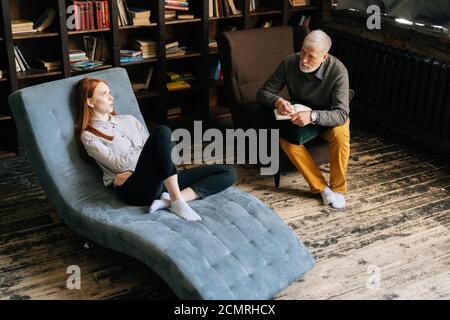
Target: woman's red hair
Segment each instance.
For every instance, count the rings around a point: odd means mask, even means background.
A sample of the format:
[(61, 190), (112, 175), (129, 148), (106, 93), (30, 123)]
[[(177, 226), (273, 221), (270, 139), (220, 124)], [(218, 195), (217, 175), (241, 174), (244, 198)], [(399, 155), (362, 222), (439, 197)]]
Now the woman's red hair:
[[(107, 135), (96, 129), (91, 126), (91, 121), (94, 114), (93, 108), (89, 107), (88, 103), (88, 99), (92, 98), (95, 90), (100, 83), (108, 84), (105, 80), (92, 78), (84, 78), (78, 82), (76, 89), (76, 96), (78, 100), (78, 104), (80, 108), (79, 118), (76, 124), (75, 131), (76, 137), (79, 142), (81, 142), (81, 134), (86, 130), (96, 135), (111, 141), (115, 137)], [(117, 115), (114, 111), (110, 115)]]

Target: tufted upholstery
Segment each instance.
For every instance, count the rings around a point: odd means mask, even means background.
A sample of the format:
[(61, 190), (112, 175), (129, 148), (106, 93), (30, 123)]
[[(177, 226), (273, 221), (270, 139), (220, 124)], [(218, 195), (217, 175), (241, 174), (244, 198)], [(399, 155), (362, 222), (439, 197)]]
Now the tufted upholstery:
[[(152, 215), (146, 214), (148, 208), (128, 206), (121, 202), (112, 189), (105, 188), (102, 184), (101, 173), (97, 166), (81, 159), (74, 139), (73, 130), (75, 118), (74, 86), (83, 76), (79, 76), (31, 87), (17, 91), (10, 96), (10, 104), (22, 140), (30, 157), (35, 171), (50, 200), (69, 227), (80, 234), (104, 246), (122, 252), (139, 259), (160, 275), (180, 298), (195, 299), (268, 299), (311, 268), (315, 263), (309, 252), (276, 214), (253, 196), (232, 188), (205, 199), (192, 202), (192, 206), (203, 218), (202, 222), (189, 223), (166, 211), (159, 211)], [(132, 114), (144, 123), (125, 70), (116, 68), (91, 74), (90, 76), (106, 79), (109, 83), (115, 99), (116, 110), (121, 114)]]

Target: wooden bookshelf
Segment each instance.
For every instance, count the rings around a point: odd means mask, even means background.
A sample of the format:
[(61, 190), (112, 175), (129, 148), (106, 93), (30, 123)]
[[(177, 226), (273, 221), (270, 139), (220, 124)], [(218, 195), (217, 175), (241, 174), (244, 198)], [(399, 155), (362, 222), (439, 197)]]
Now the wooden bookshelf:
[[(109, 28), (99, 28), (88, 30), (68, 30), (66, 24), (68, 16), (67, 10), (70, 0), (46, 0), (38, 1), (16, 0), (0, 0), (0, 57), (4, 57), (0, 67), (6, 74), (0, 81), (0, 101), (4, 101), (0, 110), (0, 132), (14, 132), (14, 123), (7, 105), (7, 97), (11, 92), (27, 86), (46, 82), (114, 67), (124, 67), (131, 76), (133, 68), (140, 68), (149, 65), (154, 66), (151, 83), (149, 89), (134, 92), (144, 114), (149, 108), (156, 112), (153, 119), (149, 122), (168, 124), (167, 110), (180, 105), (180, 101), (187, 101), (182, 114), (187, 119), (198, 119), (209, 121), (219, 113), (221, 117), (229, 113), (223, 101), (223, 81), (210, 79), (210, 64), (217, 59), (218, 48), (209, 48), (208, 41), (230, 28), (243, 29), (260, 27), (260, 23), (268, 20), (273, 21), (273, 26), (288, 24), (292, 15), (305, 13), (311, 15), (313, 27), (320, 26), (322, 18), (322, 0), (312, 0), (311, 5), (291, 8), (288, 0), (256, 0), (257, 6), (256, 10), (250, 12), (250, 0), (234, 0), (240, 14), (216, 17), (209, 17), (209, 0), (189, 0), (190, 12), (195, 18), (186, 20), (165, 19), (164, 0), (126, 0), (129, 6), (148, 8), (151, 12), (149, 25), (131, 25), (119, 26), (119, 10), (116, 0), (109, 0), (110, 24)], [(83, 38), (88, 35), (105, 38), (108, 48), (108, 57), (101, 66), (85, 71), (70, 70), (69, 51), (73, 49), (83, 49)], [(13, 44), (18, 44), (27, 57), (32, 60), (42, 51), (50, 51), (52, 58), (61, 62), (60, 69), (52, 71), (34, 69), (23, 72), (16, 72)], [(57, 11), (56, 18), (50, 27), (44, 31), (18, 34), (11, 34), (11, 19), (20, 18), (27, 18), (34, 21), (49, 5)], [(133, 62), (120, 63), (120, 49), (131, 49), (132, 39), (137, 36), (146, 36), (156, 41), (156, 57)], [(192, 71), (195, 75), (195, 80), (187, 90), (168, 91), (166, 85), (166, 72), (177, 71)], [(173, 39), (179, 41), (181, 45), (190, 48), (184, 56), (166, 57), (165, 42)], [(16, 136), (11, 133), (0, 138), (0, 155), (17, 152)], [(189, 109), (188, 105), (195, 106), (194, 110)], [(210, 105), (212, 100), (216, 101), (214, 105)], [(185, 114), (192, 110), (192, 114)]]

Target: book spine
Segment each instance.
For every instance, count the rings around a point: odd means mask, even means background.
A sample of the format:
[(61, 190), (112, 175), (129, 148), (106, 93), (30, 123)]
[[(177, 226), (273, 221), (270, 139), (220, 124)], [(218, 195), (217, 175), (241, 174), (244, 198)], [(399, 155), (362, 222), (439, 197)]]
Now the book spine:
[(110, 28), (110, 15), (109, 4), (106, 0), (104, 3), (104, 8), (105, 24), (105, 28)]
[(95, 29), (95, 22), (94, 5), (93, 1), (89, 1), (89, 17), (91, 29)]
[(81, 11), (79, 1), (73, 1), (74, 8), (75, 20), (75, 30), (81, 30)]
[(80, 30), (86, 30), (86, 26), (85, 15), (84, 10), (85, 10), (83, 2), (77, 2), (79, 3), (80, 15)]
[(101, 23), (102, 29), (106, 28), (106, 20), (105, 13), (106, 11), (105, 6), (105, 2), (103, 1), (100, 2), (101, 8)]
[(101, 29), (101, 8), (98, 0), (94, 2), (95, 6), (96, 20), (96, 27), (97, 29)]

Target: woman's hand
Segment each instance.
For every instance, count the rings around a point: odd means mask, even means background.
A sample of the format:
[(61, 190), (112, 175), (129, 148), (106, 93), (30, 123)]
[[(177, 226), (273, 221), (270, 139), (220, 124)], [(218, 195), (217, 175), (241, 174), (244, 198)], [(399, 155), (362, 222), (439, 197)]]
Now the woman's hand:
[(117, 187), (122, 186), (133, 173), (134, 172), (128, 171), (124, 171), (126, 172), (123, 172), (116, 174), (116, 177), (114, 181), (114, 187)]

